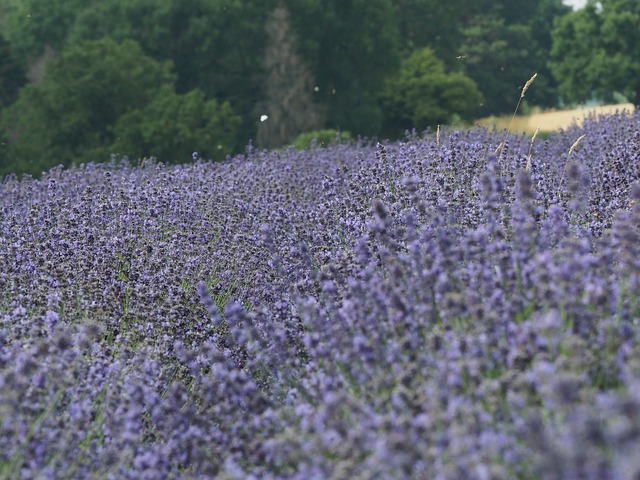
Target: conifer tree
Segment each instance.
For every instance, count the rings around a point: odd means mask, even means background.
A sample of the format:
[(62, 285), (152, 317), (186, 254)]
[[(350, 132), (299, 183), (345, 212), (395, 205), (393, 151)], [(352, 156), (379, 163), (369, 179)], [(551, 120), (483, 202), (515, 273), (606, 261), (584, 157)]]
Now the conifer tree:
[(314, 88), (314, 78), (301, 56), (296, 49), (298, 39), (290, 27), (288, 10), (280, 4), (271, 14), (266, 26), (266, 47), (264, 57), (265, 83), (265, 100), (259, 105), (256, 113), (260, 120), (257, 133), (257, 142), (260, 147), (272, 148), (284, 145), (292, 141), (301, 133), (322, 128), (323, 124), (322, 108), (314, 102), (313, 96)]

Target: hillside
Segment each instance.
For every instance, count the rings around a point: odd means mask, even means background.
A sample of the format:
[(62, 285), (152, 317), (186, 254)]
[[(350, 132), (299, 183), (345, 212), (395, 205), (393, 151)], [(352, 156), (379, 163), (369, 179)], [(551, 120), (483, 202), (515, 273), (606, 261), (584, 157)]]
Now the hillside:
[(154, 162), (93, 164), (49, 171), (40, 179), (10, 177), (0, 185), (0, 475), (4, 478), (443, 479), (634, 478), (639, 474), (640, 350), (640, 114), (589, 120), (543, 141), (478, 128), (467, 131), (441, 130), (438, 136), (385, 144), (341, 143), (325, 148), (268, 152), (252, 149), (230, 160), (169, 166)]

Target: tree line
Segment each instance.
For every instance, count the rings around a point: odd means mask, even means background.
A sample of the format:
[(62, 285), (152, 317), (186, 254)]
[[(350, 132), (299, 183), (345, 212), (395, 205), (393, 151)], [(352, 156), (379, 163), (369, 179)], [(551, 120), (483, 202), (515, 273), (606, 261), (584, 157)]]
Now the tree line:
[(531, 105), (546, 107), (598, 97), (606, 100), (616, 91), (638, 104), (638, 31), (640, 4), (632, 0), (600, 0), (574, 13), (559, 0), (271, 0), (49, 0), (3, 0), (0, 10), (0, 175), (11, 172), (36, 174), (56, 164), (69, 165), (127, 155), (132, 159), (154, 156), (167, 163), (188, 161), (195, 150), (201, 157), (219, 159), (242, 150), (250, 140), (259, 147), (274, 148), (292, 143), (302, 132), (330, 129), (371, 137), (400, 138), (408, 128), (423, 130), (441, 124), (469, 121), (475, 117), (511, 112), (524, 83), (537, 71), (536, 85), (526, 95)]

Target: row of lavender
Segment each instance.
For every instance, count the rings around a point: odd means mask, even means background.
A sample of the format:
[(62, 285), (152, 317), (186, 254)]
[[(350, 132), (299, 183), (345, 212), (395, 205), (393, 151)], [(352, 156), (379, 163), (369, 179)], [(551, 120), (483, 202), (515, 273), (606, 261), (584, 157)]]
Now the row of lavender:
[(499, 148), (505, 134), (480, 130), (452, 132), (386, 145), (342, 145), (308, 151), (257, 152), (220, 164), (203, 163), (168, 167), (147, 160), (140, 165), (93, 164), (66, 171), (55, 169), (39, 180), (7, 178), (0, 189), (0, 476), (10, 478), (424, 478), (633, 478), (640, 473), (640, 231), (640, 115), (594, 120), (544, 141), (512, 136)]

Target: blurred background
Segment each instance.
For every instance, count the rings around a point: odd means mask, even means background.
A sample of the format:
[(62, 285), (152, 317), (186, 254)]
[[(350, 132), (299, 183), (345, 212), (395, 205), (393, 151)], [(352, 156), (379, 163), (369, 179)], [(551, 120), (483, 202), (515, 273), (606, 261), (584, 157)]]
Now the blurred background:
[(564, 2), (565, 4), (570, 6), (575, 9), (581, 8), (585, 6), (586, 4), (586, 0), (565, 0)]
[(323, 144), (339, 137), (402, 138), (408, 130), (427, 131), (444, 124), (462, 128), (478, 123), (497, 124), (512, 115), (525, 82), (535, 73), (539, 75), (522, 100), (518, 113), (524, 116), (597, 105), (637, 105), (640, 97), (640, 3), (635, 0), (604, 0), (586, 3), (579, 0), (451, 0), (193, 0), (0, 0), (0, 175), (26, 173), (35, 175), (59, 163), (68, 166), (89, 162), (156, 157), (165, 163), (190, 162), (197, 151), (199, 158), (219, 160), (244, 151), (249, 143), (258, 148), (305, 147), (316, 137)]

